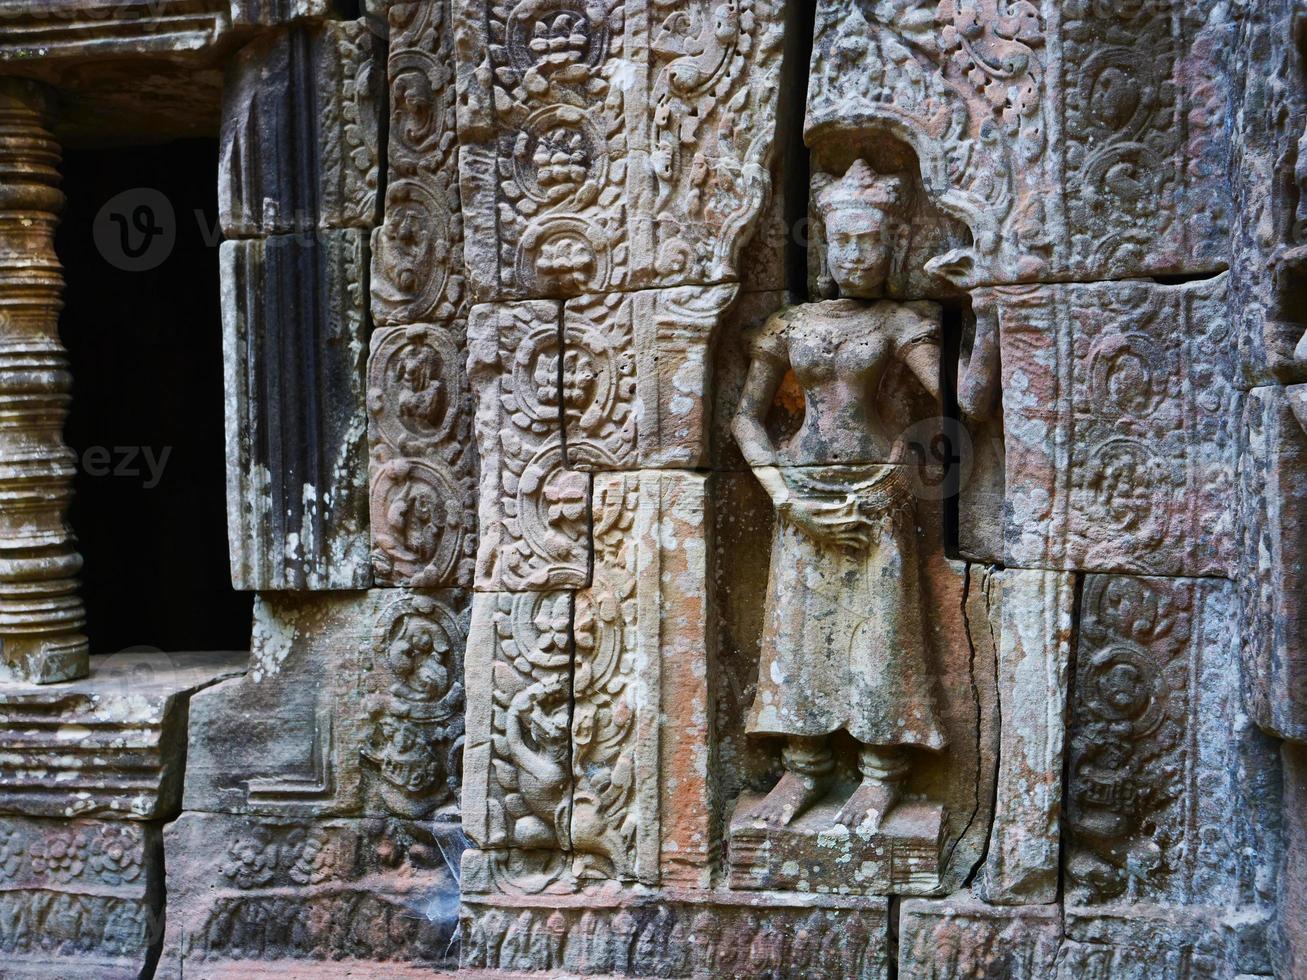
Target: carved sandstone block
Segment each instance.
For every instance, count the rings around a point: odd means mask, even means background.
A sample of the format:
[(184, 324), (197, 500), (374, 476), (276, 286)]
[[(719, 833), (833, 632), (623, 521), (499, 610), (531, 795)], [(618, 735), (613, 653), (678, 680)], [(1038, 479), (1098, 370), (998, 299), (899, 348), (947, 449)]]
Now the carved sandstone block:
[(1083, 0), (1070, 3), (926, 2), (868, 5), (852, 0), (821, 0), (817, 9), (805, 132), (817, 170), (847, 167), (850, 155), (866, 147), (886, 170), (921, 169), (924, 205), (902, 273), (902, 295), (932, 295), (955, 288), (1064, 278), (1086, 280), (1217, 270), (1228, 262), (1228, 204), (1224, 52), (1234, 28), (1225, 8), (1194, 4), (1104, 4)]
[(901, 906), (899, 925), (899, 976), (904, 980), (963, 980), (970, 977), (1001, 977), (1005, 980), (1047, 980), (1052, 977), (1062, 932), (1061, 913), (1057, 905), (995, 907), (964, 897), (938, 901), (908, 899)]
[(1285, 743), (1281, 750), (1284, 778), (1284, 865), (1277, 870), (1279, 887), (1276, 899), (1277, 920), (1271, 954), (1277, 976), (1295, 976), (1307, 969), (1307, 746), (1295, 743)]
[(373, 814), (420, 818), (453, 812), (459, 784), (463, 727), (463, 653), (467, 632), (467, 592), (376, 590), (328, 595), (261, 596), (256, 603), (250, 667), (246, 676), (210, 689), (191, 701), (185, 809), (304, 817)]
[(350, 6), (342, 0), (230, 0), (231, 15), (234, 23), (241, 26), (272, 26), (296, 20), (323, 18), (342, 15)]
[(1065, 911), (1065, 937), (1057, 965), (1056, 980), (1078, 980), (1101, 977), (1117, 980), (1154, 980), (1158, 978), (1214, 978), (1218, 980), (1233, 980), (1241, 971), (1236, 965), (1234, 929), (1211, 911), (1192, 911), (1174, 907), (1133, 905), (1104, 909), (1085, 909), (1068, 904)]
[(224, 91), (219, 174), (219, 220), (227, 238), (245, 238), (296, 232), (311, 234), (316, 229), (371, 228), (376, 224), (379, 163), (378, 133), (383, 81), (375, 63), (383, 46), (362, 21), (326, 21), (263, 33), (243, 49), (231, 63)]
[(468, 325), (468, 377), (477, 404), (475, 428), (481, 467), (479, 505), (480, 538), (475, 579), (477, 590), (514, 592), (584, 587), (590, 573), (589, 512), (591, 480), (588, 474), (567, 469), (563, 437), (561, 304), (545, 301), (475, 306)]
[(458, 883), (455, 871), (464, 840), (456, 822), (353, 819), (308, 820), (186, 812), (164, 832), (168, 856), (168, 925), (157, 976), (177, 980), (184, 976), (322, 976), (332, 965), (354, 966), (355, 975), (404, 976), (405, 963), (451, 969), (457, 945)]
[(998, 761), (997, 807), (991, 831), (985, 867), (977, 883), (977, 896), (996, 905), (1048, 904), (1057, 900), (1062, 808), (1064, 733), (1073, 627), (1074, 581), (1069, 573), (1014, 570), (993, 571), (983, 578), (988, 618), (996, 646), (998, 707), (1002, 721)]
[(475, 593), (466, 659), (467, 725), (462, 804), (463, 823), (469, 837), (478, 847), (552, 853), (569, 851), (573, 788), (571, 719), (573, 691), (573, 592)]
[(716, 329), (737, 296), (738, 286), (721, 285), (709, 287), (686, 287), (582, 297), (565, 302), (563, 316), (562, 396), (569, 466), (596, 471), (652, 467), (695, 467), (705, 464), (712, 351)]
[(707, 557), (711, 544), (706, 476), (681, 472), (642, 471), (637, 473), (596, 475), (593, 512), (596, 561), (593, 583), (576, 595), (574, 704), (572, 720), (573, 797), (571, 835), (578, 878), (619, 878), (654, 883), (706, 886), (715, 848), (715, 793), (710, 775), (713, 737), (710, 719), (708, 680), (713, 651), (707, 598)]
[(458, 184), (458, 145), (456, 132), (453, 33), (448, 0), (391, 3), (388, 10), (390, 116), (384, 222), (373, 234), (372, 305), (374, 318), (381, 324), (437, 323), (443, 325), (466, 316), (463, 233)]
[(157, 823), (71, 819), (34, 819), (8, 816), (0, 819), (0, 947), (5, 953), (4, 975), (19, 978), (93, 976), (110, 980), (134, 980), (149, 971), (147, 965), (160, 940), (163, 926), (163, 850)]
[(1235, 858), (1246, 844), (1230, 815), (1253, 804), (1242, 790), (1237, 768), (1257, 763), (1241, 757), (1241, 732), (1247, 725), (1239, 701), (1233, 584), (1215, 579), (1142, 578), (1090, 575), (1084, 585), (1070, 723), (1066, 864), (1068, 901), (1085, 906), (1119, 901), (1227, 905), (1239, 900), (1240, 870)]
[(1246, 451), (1241, 455), (1240, 502), (1242, 538), (1239, 562), (1240, 629), (1245, 703), (1255, 723), (1274, 736), (1307, 744), (1307, 609), (1304, 605), (1307, 583), (1307, 515), (1302, 496), (1302, 474), (1307, 464), (1307, 438), (1302, 419), (1307, 419), (1307, 385), (1286, 387), (1270, 386), (1250, 389), (1245, 406)]
[(475, 900), (464, 903), (462, 965), (465, 970), (548, 971), (554, 975), (696, 977), (836, 976), (850, 980), (882, 980), (886, 969), (888, 925), (886, 900), (762, 892), (744, 897), (727, 893), (695, 895), (691, 893), (636, 902), (623, 901), (622, 896), (586, 896), (570, 900), (516, 898), (502, 906)]
[(632, 288), (737, 280), (738, 258), (769, 192), (782, 40), (782, 5), (772, 0), (751, 0), (719, 9), (702, 0), (671, 10), (639, 0), (603, 0), (561, 8), (528, 0), (502, 6), (479, 0), (455, 0), (462, 194), (468, 230), (468, 268), (474, 296), (478, 301), (601, 293)]
[(358, 589), (370, 585), (364, 388), (366, 325), (363, 291), (366, 271), (366, 245), (361, 231), (338, 231), (223, 244), (220, 251), (224, 334), (228, 486), (228, 536), (235, 589)]
[(133, 820), (168, 819), (177, 812), (181, 796), (187, 724), (187, 701), (212, 683), (239, 673), (245, 667), (245, 653), (119, 654), (96, 659), (90, 678), (58, 685), (6, 684), (0, 687), (0, 813), (55, 817), (104, 816)]
[(420, 325), (380, 328), (372, 335), (368, 377), (372, 562), (374, 575), (379, 584), (427, 587), (472, 585), (476, 536), (477, 459), (472, 436), (472, 404), (466, 380), (466, 326), (461, 322), (447, 327)]
[(1224, 276), (1176, 287), (1139, 282), (1005, 288), (978, 297), (977, 303), (996, 304), (1001, 348), (1005, 462), (1005, 558), (1010, 567), (1121, 571), (1144, 574), (1229, 575), (1235, 567), (1235, 481), (1241, 394), (1235, 389)]
[[(941, 753), (919, 752), (905, 788), (907, 800), (928, 800), (943, 804), (945, 830), (929, 866), (937, 872), (931, 894), (950, 894), (969, 878), (986, 849), (993, 803), (998, 734), (993, 633), (985, 618), (984, 606), (973, 608), (973, 596), (979, 595), (978, 571), (944, 556), (939, 508), (918, 500), (914, 541), (921, 559), (922, 620), (929, 643), (927, 662), (940, 723), (949, 746)], [(779, 745), (746, 733), (746, 717), (757, 695), (774, 506), (752, 473), (721, 473), (714, 478), (713, 592), (718, 639), (713, 689), (717, 763), (714, 771), (721, 782), (720, 797), (726, 805), (737, 804), (741, 794), (771, 787), (780, 775)], [(833, 795), (842, 803), (857, 778), (849, 758)], [(772, 862), (785, 875), (784, 862)]]

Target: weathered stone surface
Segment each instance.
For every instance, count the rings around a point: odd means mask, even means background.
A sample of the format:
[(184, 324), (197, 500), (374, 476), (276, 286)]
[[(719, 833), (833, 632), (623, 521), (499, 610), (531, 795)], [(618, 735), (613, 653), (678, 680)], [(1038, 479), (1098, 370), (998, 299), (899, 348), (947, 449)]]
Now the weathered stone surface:
[(678, 886), (707, 885), (716, 848), (715, 804), (708, 680), (714, 655), (710, 605), (706, 593), (711, 538), (708, 479), (695, 473), (647, 470), (595, 476), (594, 535), (596, 558), (593, 582), (576, 596), (572, 745), (573, 797), (570, 831), (578, 878), (616, 878)]
[(588, 474), (567, 469), (563, 436), (561, 311), (559, 303), (536, 301), (474, 307), (469, 323), (468, 379), (477, 402), (475, 428), (481, 467), (479, 506), (480, 539), (475, 579), (477, 590), (513, 592), (581, 587), (588, 583), (591, 559), (588, 533), (591, 480)]
[(53, 686), (8, 683), (0, 686), (0, 813), (55, 817), (106, 816), (134, 820), (166, 819), (177, 813), (184, 765), (188, 701), (203, 694), (202, 689), (245, 668), (245, 653), (152, 654), (98, 657), (89, 678)]
[(737, 817), (731, 822), (729, 844), (730, 886), (737, 889), (773, 889), (811, 893), (906, 895), (935, 893), (940, 883), (941, 845), (945, 829), (942, 806), (925, 803), (902, 803), (892, 809), (876, 829), (849, 828), (837, 821), (840, 801), (825, 799), (782, 828), (758, 827), (749, 814), (761, 801), (760, 795), (747, 794), (737, 802)]
[(366, 311), (362, 300), (368, 251), (361, 231), (340, 231), (224, 243), (219, 253), (222, 266), (228, 486), (228, 532), (233, 584), (237, 589), (358, 589), (370, 585), (365, 397)]
[(617, 896), (566, 901), (533, 900), (499, 906), (471, 900), (463, 905), (463, 968), (529, 972), (550, 971), (555, 974), (684, 977), (836, 976), (850, 980), (878, 980), (885, 976), (888, 928), (885, 900), (795, 895), (791, 893), (753, 893), (747, 896), (719, 893), (671, 893), (663, 897)]
[(960, 980), (971, 977), (1000, 977), (1006, 980), (1048, 980), (1053, 977), (1062, 930), (1060, 906), (1054, 904), (1004, 907), (996, 907), (962, 896), (943, 901), (905, 900), (900, 909), (898, 976), (904, 980)]
[(601, 0), (590, 4), (525, 3), (510, 7), (474, 0), (455, 0), (462, 190), (466, 224), (469, 281), (476, 301), (580, 295), (635, 288), (737, 280), (738, 259), (769, 191), (781, 56), (783, 4), (754, 0), (719, 8), (700, 0), (675, 8)]
[(400, 976), (405, 963), (451, 968), (456, 965), (458, 912), (457, 864), (464, 840), (456, 822), (334, 819), (314, 821), (188, 812), (166, 829), (169, 909), (163, 955), (156, 976), (163, 978), (234, 976), (318, 976), (335, 964), (351, 961), (357, 975)]
[(1230, 575), (1236, 564), (1235, 486), (1241, 394), (1235, 389), (1229, 325), (1225, 310), (1225, 275), (1212, 280), (1171, 287), (1140, 282), (1003, 288), (978, 294), (977, 305), (996, 307), (1001, 357), (1005, 456), (1004, 553), (1008, 566), (1149, 574)]
[(1084, 909), (1068, 904), (1065, 911), (1065, 937), (1058, 961), (1056, 980), (1077, 980), (1107, 978), (1114, 980), (1154, 980), (1158, 978), (1233, 980), (1240, 971), (1236, 964), (1234, 928), (1219, 916), (1205, 912), (1192, 912), (1165, 906), (1131, 904), (1108, 909)]
[(456, 131), (453, 38), (449, 0), (390, 3), (388, 10), (390, 116), (384, 222), (373, 234), (372, 267), (372, 307), (375, 320), (383, 324), (436, 323), (442, 325), (467, 317), (462, 218), (458, 187), (458, 147)]
[(1090, 575), (1085, 580), (1070, 723), (1066, 867), (1068, 900), (1084, 906), (1119, 901), (1229, 906), (1240, 900), (1236, 854), (1250, 843), (1240, 839), (1231, 814), (1248, 805), (1237, 778), (1240, 729), (1247, 725), (1238, 700), (1238, 667), (1232, 585), (1226, 581)]
[(67, 519), (76, 457), (61, 438), (72, 384), (66, 356), (57, 332), (64, 278), (54, 248), (55, 225), (65, 197), (58, 189), (60, 149), (49, 130), (56, 104), (52, 91), (19, 79), (0, 79), (0, 316), (0, 409), (6, 422), (0, 429), (0, 492), (6, 503), (0, 510), (0, 678), (49, 683), (84, 677), (89, 670), (84, 605), (77, 591), (81, 563)]
[(1245, 703), (1255, 723), (1277, 737), (1307, 743), (1307, 609), (1303, 605), (1307, 585), (1307, 517), (1301, 488), (1303, 468), (1307, 466), (1307, 436), (1301, 420), (1307, 418), (1307, 385), (1256, 387), (1248, 392), (1244, 413), (1246, 449), (1241, 457), (1240, 488), (1241, 544), (1239, 562), (1240, 631)]
[(209, 60), (220, 42), (229, 36), (233, 3), (239, 5), (260, 0), (115, 0), (111, 6), (89, 0), (68, 3), (57, 0), (0, 0), (0, 20), (6, 27), (0, 42), (0, 62), (27, 66), (34, 62), (68, 63), (128, 59)]
[(456, 323), (447, 328), (431, 325), (380, 328), (372, 336), (367, 389), (370, 455), (370, 498), (373, 573), (378, 584), (426, 587), (472, 586), (476, 544), (477, 460), (472, 434), (472, 406), (466, 379), (466, 324)]
[(571, 704), (573, 693), (573, 592), (532, 592), (515, 594), (475, 593), (466, 659), (468, 713), (461, 815), (467, 835), (479, 847), (557, 852), (569, 851), (573, 785), (571, 769)]
[(144, 975), (163, 935), (163, 853), (157, 824), (79, 819), (36, 819), (7, 816), (0, 819), (0, 946), (5, 956), (4, 974), (15, 978), (89, 976), (126, 980)]
[(1284, 864), (1278, 871), (1279, 882), (1277, 924), (1271, 955), (1277, 977), (1292, 977), (1300, 975), (1307, 967), (1307, 747), (1293, 743), (1285, 743), (1281, 749), (1284, 775)]
[(315, 229), (372, 228), (377, 222), (379, 157), (378, 139), (383, 79), (376, 62), (383, 47), (363, 22), (330, 21), (267, 32), (246, 46), (230, 64), (224, 96), (219, 175), (219, 219), (227, 238), (244, 238), (296, 232), (312, 235)]
[[(905, 796), (945, 802), (946, 831), (941, 853), (946, 856), (937, 892), (948, 893), (963, 884), (985, 851), (993, 802), (998, 740), (994, 642), (983, 604), (973, 606), (981, 590), (974, 569), (968, 586), (966, 566), (946, 559), (938, 543), (942, 535), (933, 510), (921, 508), (918, 539), (923, 556), (923, 604), (932, 649), (938, 657), (938, 711), (951, 749), (937, 757), (919, 754)], [(768, 559), (773, 506), (751, 474), (717, 474), (714, 480), (714, 590), (719, 655), (715, 686), (715, 727), (722, 800), (729, 805), (743, 792), (763, 790), (774, 784), (780, 774), (779, 745), (746, 736), (744, 718), (755, 698)], [(855, 772), (845, 771), (834, 792), (846, 796)]]
[(711, 356), (716, 330), (737, 296), (738, 286), (720, 285), (711, 287), (682, 287), (582, 297), (566, 301), (563, 313), (562, 395), (568, 464), (577, 469), (593, 471), (704, 466), (707, 455)]
[(1069, 573), (1011, 570), (990, 572), (979, 584), (985, 594), (989, 623), (997, 650), (998, 715), (1002, 723), (998, 754), (997, 799), (985, 865), (975, 890), (980, 898), (997, 905), (1054, 903), (1058, 897), (1061, 842), (1064, 734), (1071, 655), (1075, 585)]
[(246, 676), (210, 689), (192, 700), (184, 803), (186, 810), (312, 817), (325, 816), (392, 815), (416, 819), (454, 812), (460, 775), (464, 696), (461, 663), (467, 628), (467, 592), (376, 590), (328, 595), (266, 595), (257, 600), (250, 667)]
[(345, 0), (228, 0), (234, 24), (245, 26), (268, 26), (281, 24), (296, 20), (341, 16), (350, 6)]
[(893, 295), (919, 296), (988, 283), (1108, 279), (1154, 274), (1217, 271), (1228, 261), (1229, 191), (1224, 176), (1229, 147), (1225, 125), (1225, 53), (1233, 31), (1229, 7), (1193, 4), (1005, 3), (915, 3), (868, 6), (851, 0), (823, 0), (818, 4), (805, 134), (819, 169), (838, 168), (863, 151), (886, 155), (891, 166), (910, 156), (921, 171), (930, 216), (914, 227)]

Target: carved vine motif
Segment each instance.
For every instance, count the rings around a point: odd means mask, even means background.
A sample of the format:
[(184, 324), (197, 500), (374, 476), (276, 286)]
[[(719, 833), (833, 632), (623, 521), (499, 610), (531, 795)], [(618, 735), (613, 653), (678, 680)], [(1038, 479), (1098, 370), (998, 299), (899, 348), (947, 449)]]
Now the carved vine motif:
[(730, 275), (737, 268), (739, 252), (771, 186), (766, 167), (771, 155), (771, 124), (775, 111), (774, 71), (778, 66), (782, 36), (779, 6), (769, 0), (696, 0), (690, 4), (656, 0), (650, 5), (651, 23), (661, 20), (648, 41), (653, 60), (648, 110), (652, 124), (650, 167), (655, 188), (651, 204), (656, 244), (651, 266), (655, 277), (702, 277), (702, 282)]
[(474, 503), (476, 459), (471, 442), (471, 421), (463, 365), (466, 356), (462, 323), (448, 329), (425, 325), (383, 329), (374, 334), (369, 365), (368, 408), (370, 413), (372, 561), (379, 582), (425, 587), (471, 584), (476, 536)]
[(380, 792), (392, 811), (407, 816), (425, 816), (455, 803), (461, 786), (464, 721), (463, 651), (466, 637), (465, 614), (447, 600), (466, 601), (459, 593), (445, 593), (443, 597), (407, 594), (391, 603), (382, 613), (375, 630), (372, 648), (363, 663), (366, 678), (380, 688), (369, 695), (364, 704), (372, 728), (361, 752), (385, 783)]
[(772, 0), (698, 0), (682, 5), (658, 0), (629, 12), (623, 0), (522, 0), (515, 4), (484, 4), (484, 17), (465, 15), (463, 27), (486, 58), (474, 74), (465, 128), (485, 137), (465, 152), (463, 177), (487, 243), (472, 242), (489, 260), (484, 268), (470, 263), (480, 297), (571, 296), (637, 286), (735, 277), (736, 258), (767, 194), (782, 33), (779, 12)]
[(621, 145), (624, 94), (611, 80), (623, 50), (623, 3), (617, 0), (521, 0), (514, 5), (486, 4), (487, 70), (493, 81), (494, 140), (490, 195), (482, 206), (492, 208), (497, 217), (497, 285), (512, 295), (568, 294), (620, 286), (626, 280), (629, 257), (620, 235), (625, 216), (621, 200), (626, 170)]
[(1221, 617), (1229, 613), (1227, 589), (1216, 590), (1197, 581), (1090, 575), (1086, 582), (1071, 731), (1068, 815), (1073, 838), (1066, 862), (1076, 901), (1188, 901), (1201, 894), (1207, 901), (1227, 889), (1230, 854), (1227, 837), (1199, 797), (1228, 796), (1226, 763), (1219, 745), (1230, 695), (1228, 673), (1230, 652), (1220, 639)]
[[(477, 588), (487, 590), (551, 589), (583, 586), (589, 577), (589, 475), (566, 469), (562, 432), (561, 341), (557, 306), (549, 303), (528, 303), (475, 309), (470, 329), (469, 378), (478, 398), (476, 429), (482, 460), (480, 525), (482, 530), (476, 577)], [(579, 391), (587, 382), (574, 361), (571, 386)]]
[(594, 534), (595, 574), (591, 587), (577, 595), (575, 631), (576, 659), (572, 728), (574, 787), (572, 827), (572, 845), (578, 853), (577, 874), (581, 877), (634, 877), (640, 814), (634, 804), (637, 780), (636, 763), (637, 710), (636, 585), (638, 546), (633, 533), (638, 495), (638, 477), (605, 481), (596, 491)]
[(444, 325), (466, 315), (462, 217), (459, 198), (453, 42), (448, 1), (394, 3), (389, 7), (391, 52), (389, 60), (391, 111), (385, 222), (373, 236), (373, 311), (379, 323), (433, 322)]
[[(989, 294), (977, 292), (978, 303), (996, 305), (1001, 324), (1009, 502), (1005, 549), (1014, 562), (1030, 567), (1118, 568), (1154, 574), (1230, 574), (1234, 563), (1233, 499), (1237, 421), (1242, 409), (1228, 345), (1230, 325), (1223, 312), (1227, 282), (1223, 276), (1179, 290), (1141, 284), (1008, 287)], [(1200, 552), (1182, 543), (1201, 539), (1208, 543)]]

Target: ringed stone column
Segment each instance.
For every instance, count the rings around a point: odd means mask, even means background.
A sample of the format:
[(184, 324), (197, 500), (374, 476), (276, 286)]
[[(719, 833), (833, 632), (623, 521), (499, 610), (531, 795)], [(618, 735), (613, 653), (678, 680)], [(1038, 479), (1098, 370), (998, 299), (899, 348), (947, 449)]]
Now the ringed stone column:
[(75, 458), (61, 436), (71, 396), (71, 376), (57, 330), (64, 278), (52, 242), (64, 194), (58, 189), (60, 149), (48, 127), (53, 102), (48, 92), (32, 81), (0, 78), (0, 662), (0, 669), (11, 678), (46, 683), (85, 677), (89, 668), (83, 603), (77, 591), (81, 561), (65, 516), (72, 493)]

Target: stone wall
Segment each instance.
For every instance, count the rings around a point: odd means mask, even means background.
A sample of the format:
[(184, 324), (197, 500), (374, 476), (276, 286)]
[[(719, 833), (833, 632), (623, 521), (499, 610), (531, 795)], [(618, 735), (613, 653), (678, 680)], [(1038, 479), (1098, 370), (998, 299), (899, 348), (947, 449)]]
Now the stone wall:
[[(1299, 485), (1307, 449), (1307, 18), (1292, 0), (1228, 3), (1187, 0), (307, 0), (0, 1), (0, 561), (0, 975), (17, 977), (518, 976), (1307, 979), (1307, 623)], [(106, 657), (85, 625), (68, 510), (74, 461), (60, 434), (74, 386), (56, 330), (64, 279), (54, 252), (60, 147), (198, 134), (218, 137), (229, 552), (233, 588), (255, 594), (248, 652)]]

